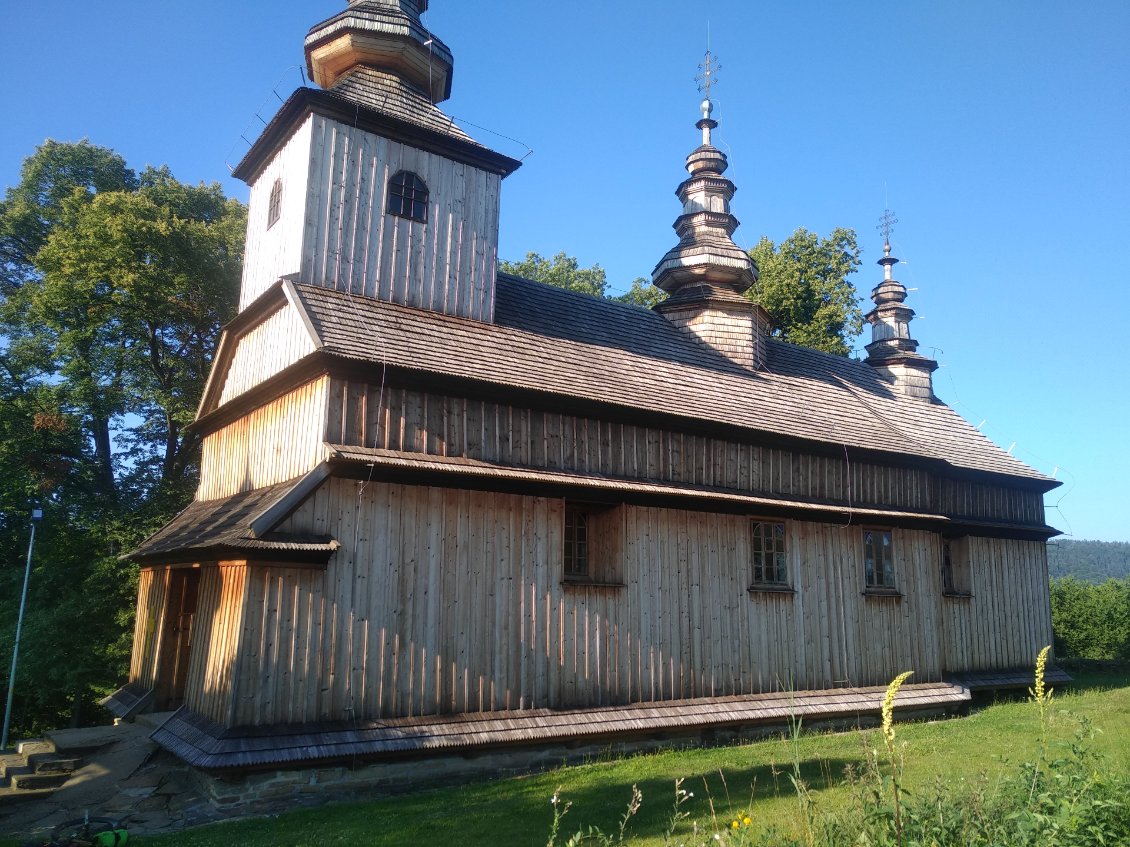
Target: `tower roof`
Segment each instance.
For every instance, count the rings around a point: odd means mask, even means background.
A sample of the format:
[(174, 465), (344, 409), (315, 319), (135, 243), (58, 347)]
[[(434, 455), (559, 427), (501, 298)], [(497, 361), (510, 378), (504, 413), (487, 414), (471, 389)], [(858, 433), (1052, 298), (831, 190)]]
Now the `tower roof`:
[(450, 97), (453, 60), (449, 47), (423, 27), (419, 16), (428, 8), (427, 0), (349, 0), (348, 7), (338, 14), (314, 26), (305, 37), (305, 49), (309, 74), (318, 85), (328, 89), (358, 66), (374, 68), (397, 76), (426, 94), (434, 104)]
[[(652, 274), (654, 284), (675, 297), (685, 285), (708, 286), (719, 294), (740, 295), (757, 281), (757, 268), (747, 253), (735, 244), (731, 236), (740, 224), (730, 210), (730, 202), (737, 189), (733, 182), (724, 176), (728, 163), (726, 155), (713, 145), (711, 133), (719, 124), (711, 117), (713, 105), (708, 96), (700, 103), (702, 118), (695, 124), (702, 132), (702, 143), (688, 155), (685, 166), (691, 176), (677, 187), (676, 193), (683, 205), (683, 211), (673, 225), (681, 240), (658, 263)], [(718, 67), (709, 51), (703, 64), (702, 89), (708, 95)]]

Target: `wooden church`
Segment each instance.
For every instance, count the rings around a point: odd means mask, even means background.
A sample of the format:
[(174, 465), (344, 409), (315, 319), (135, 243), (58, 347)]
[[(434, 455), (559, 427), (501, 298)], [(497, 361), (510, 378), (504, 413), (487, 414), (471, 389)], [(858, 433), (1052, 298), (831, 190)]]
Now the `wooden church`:
[(194, 426), (204, 439), (196, 501), (131, 554), (141, 571), (130, 680), (107, 704), (124, 717), (143, 709), (172, 713), (153, 737), (201, 768), (260, 767), (585, 739), (608, 739), (747, 726), (793, 714), (836, 716), (877, 710), (886, 683), (902, 670), (916, 673), (898, 700), (905, 708), (960, 706), (972, 687), (1016, 681), (1051, 637), (1043, 494), (1057, 484), (992, 444), (932, 393), (933, 361), (919, 354), (889, 245), (874, 289), (866, 360), (854, 361), (773, 340), (767, 314), (742, 294), (757, 285), (758, 269), (735, 241), (727, 158), (712, 142), (711, 105), (706, 99), (679, 196), (678, 243), (657, 264), (652, 279), (669, 296), (652, 311), (587, 297), (497, 272), (500, 184), (520, 163), (475, 142), (436, 107), (451, 93), (452, 54), (419, 20), (428, 0), (350, 0), (347, 9), (311, 29), (304, 46), (313, 86), (291, 95), (235, 170), (252, 188), (239, 315), (226, 327)]

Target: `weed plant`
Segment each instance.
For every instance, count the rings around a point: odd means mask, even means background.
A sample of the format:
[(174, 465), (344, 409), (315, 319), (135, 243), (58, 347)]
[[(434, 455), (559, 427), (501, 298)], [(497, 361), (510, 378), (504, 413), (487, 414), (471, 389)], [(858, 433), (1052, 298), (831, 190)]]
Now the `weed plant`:
[[(798, 804), (794, 830), (758, 826), (754, 799), (738, 809), (731, 804), (725, 778), (721, 773), (726, 813), (721, 815), (705, 779), (703, 799), (697, 806), (683, 779), (676, 780), (673, 806), (663, 843), (672, 847), (846, 847), (1101, 847), (1130, 844), (1130, 778), (1105, 775), (1103, 758), (1090, 748), (1096, 731), (1088, 719), (1053, 711), (1052, 691), (1044, 685), (1048, 647), (1037, 656), (1034, 687), (1028, 693), (1039, 720), (1034, 754), (1029, 760), (1008, 766), (994, 780), (983, 774), (971, 783), (946, 779), (944, 773), (914, 789), (907, 787), (905, 749), (898, 741), (893, 716), (896, 694), (911, 673), (902, 673), (889, 684), (882, 707), (881, 746), (873, 745), (874, 733), (860, 735), (865, 747), (861, 766), (848, 768), (844, 776), (852, 789), (849, 807), (823, 810), (802, 775), (799, 751), (800, 721), (791, 723), (794, 757), (786, 777)], [(581, 827), (562, 842), (563, 818), (572, 806), (557, 793), (553, 795), (554, 819), (547, 847), (604, 847), (632, 843), (631, 822), (643, 804), (643, 793), (633, 784), (631, 798), (615, 832), (608, 835), (595, 826)], [(1052, 721), (1074, 721), (1074, 739), (1065, 743), (1050, 742)]]

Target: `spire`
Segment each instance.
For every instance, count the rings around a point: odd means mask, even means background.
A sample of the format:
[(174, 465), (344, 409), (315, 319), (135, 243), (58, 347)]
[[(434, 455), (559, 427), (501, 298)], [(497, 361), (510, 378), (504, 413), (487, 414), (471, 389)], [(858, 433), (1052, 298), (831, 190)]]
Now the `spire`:
[(391, 74), (424, 94), (435, 104), (450, 97), (453, 57), (448, 47), (424, 28), (419, 16), (428, 9), (428, 0), (349, 0), (344, 11), (314, 26), (305, 38), (305, 49), (310, 77), (321, 87), (329, 89), (357, 68), (371, 68)]
[(730, 202), (738, 189), (724, 174), (729, 165), (726, 155), (712, 144), (712, 130), (718, 127), (718, 122), (712, 119), (713, 105), (709, 97), (710, 90), (718, 82), (716, 76), (720, 65), (708, 50), (697, 79), (705, 96), (700, 106), (702, 117), (695, 125), (702, 131), (702, 144), (688, 155), (685, 166), (691, 176), (678, 186), (676, 193), (683, 205), (683, 212), (673, 225), (680, 238), (679, 244), (667, 253), (653, 271), (653, 283), (674, 296), (687, 283), (708, 284), (738, 295), (750, 288), (757, 280), (757, 270), (750, 257), (733, 242), (732, 235), (740, 223), (730, 211)]
[(702, 143), (688, 155), (685, 165), (689, 175), (675, 190), (684, 209), (673, 225), (680, 240), (659, 262), (651, 274), (654, 284), (671, 295), (655, 309), (743, 367), (758, 368), (764, 359), (764, 339), (768, 329), (768, 317), (762, 308), (741, 295), (757, 282), (758, 270), (748, 254), (734, 243), (732, 236), (739, 224), (729, 207), (737, 188), (724, 174), (729, 165), (726, 155), (712, 144), (712, 132), (719, 124), (712, 117), (713, 105), (709, 95), (721, 66), (708, 50), (697, 78), (704, 97), (700, 106), (702, 116), (695, 125), (702, 133)]
[(901, 393), (925, 399), (933, 398), (931, 373), (938, 367), (936, 362), (917, 353), (918, 342), (911, 337), (909, 325), (916, 313), (903, 303), (907, 296), (907, 288), (893, 278), (893, 267), (900, 261), (891, 255), (890, 235), (897, 220), (890, 210), (885, 210), (878, 227), (884, 237), (884, 256), (876, 262), (883, 267), (883, 279), (870, 293), (875, 306), (865, 317), (872, 330), (872, 341), (865, 347), (868, 353), (865, 362), (883, 372)]

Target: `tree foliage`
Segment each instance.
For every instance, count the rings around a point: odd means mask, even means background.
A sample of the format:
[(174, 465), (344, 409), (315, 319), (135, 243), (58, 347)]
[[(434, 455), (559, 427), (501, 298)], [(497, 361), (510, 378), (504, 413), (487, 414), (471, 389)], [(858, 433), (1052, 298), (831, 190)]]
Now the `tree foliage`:
[(639, 276), (632, 283), (628, 291), (611, 299), (617, 302), (649, 309), (661, 302), (667, 297), (666, 292)]
[(650, 308), (665, 298), (665, 293), (641, 277), (635, 278), (627, 292), (615, 296), (607, 294), (608, 284), (605, 270), (598, 263), (588, 268), (582, 268), (577, 258), (559, 252), (550, 260), (536, 253), (530, 251), (521, 262), (499, 261), (499, 271), (590, 296), (601, 297), (629, 305)]
[(1130, 578), (1121, 580), (1110, 579), (1098, 584), (1091, 584), (1072, 577), (1051, 580), (1052, 621), (1057, 656), (1104, 660), (1130, 660)]
[(1110, 579), (1121, 579), (1130, 577), (1130, 543), (1064, 539), (1056, 539), (1047, 544), (1049, 572), (1053, 578), (1072, 576), (1087, 582), (1098, 583)]
[(837, 227), (826, 239), (803, 228), (799, 228), (778, 245), (765, 236), (749, 252), (760, 271), (759, 283), (747, 294), (765, 308), (771, 318), (775, 336), (792, 343), (845, 356), (851, 352), (850, 342), (862, 329), (862, 314), (855, 289), (848, 277), (860, 267), (860, 254), (854, 231)]
[(559, 252), (551, 259), (547, 259), (535, 252), (528, 252), (524, 260), (517, 262), (499, 261), (499, 271), (590, 296), (603, 297), (607, 287), (606, 272), (597, 264), (589, 268), (581, 268), (576, 257), (567, 256), (564, 252)]
[[(747, 295), (763, 306), (770, 315), (776, 337), (797, 344), (845, 356), (851, 352), (853, 339), (862, 331), (863, 318), (855, 288), (848, 278), (860, 267), (860, 254), (854, 231), (838, 227), (826, 239), (801, 227), (779, 245), (763, 237), (749, 253), (760, 269), (760, 281)], [(501, 271), (591, 296), (608, 297), (606, 273), (598, 264), (582, 269), (577, 259), (560, 252), (549, 260), (531, 251), (522, 262), (499, 262)], [(667, 297), (663, 291), (641, 277), (634, 280), (626, 293), (608, 299), (650, 309)]]
[[(27, 512), (33, 500), (46, 509), (37, 540), (17, 691), (16, 728), (82, 721), (95, 696), (119, 684), (127, 654), (135, 575), (118, 557), (184, 505), (195, 485), (199, 444), (186, 430), (205, 382), (220, 327), (235, 311), (246, 215), (240, 203), (225, 198), (217, 185), (185, 185), (164, 168), (150, 168), (138, 175), (113, 151), (83, 142), (71, 145), (48, 141), (24, 162), (20, 180), (0, 202), (0, 497), (0, 598), (18, 598), (28, 531)], [(8, 655), (15, 614), (0, 613), (0, 655)]]

